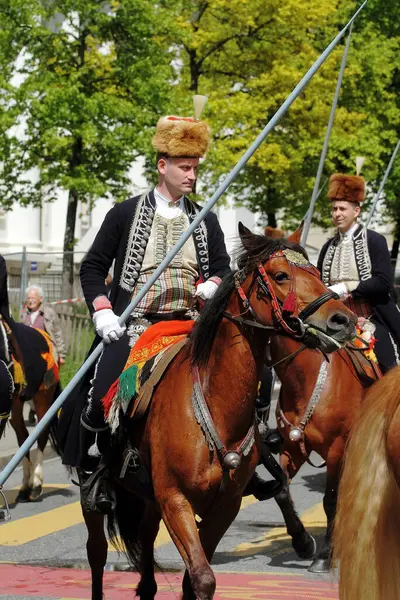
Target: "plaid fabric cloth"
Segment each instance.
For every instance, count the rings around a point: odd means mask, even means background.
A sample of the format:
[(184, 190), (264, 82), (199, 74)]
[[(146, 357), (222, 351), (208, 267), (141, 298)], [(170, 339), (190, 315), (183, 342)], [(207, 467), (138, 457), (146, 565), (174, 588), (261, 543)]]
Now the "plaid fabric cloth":
[[(135, 309), (133, 313), (134, 316), (143, 316), (150, 313), (164, 314), (179, 311), (185, 312), (192, 308), (195, 290), (195, 279), (193, 275), (185, 269), (173, 268), (167, 268), (153, 285)], [(152, 272), (147, 272), (140, 275), (135, 290), (135, 295), (142, 289), (152, 274)]]
[(370, 318), (373, 313), (373, 310), (370, 304), (366, 300), (362, 299), (356, 299), (349, 297), (344, 302), (347, 307), (359, 317)]

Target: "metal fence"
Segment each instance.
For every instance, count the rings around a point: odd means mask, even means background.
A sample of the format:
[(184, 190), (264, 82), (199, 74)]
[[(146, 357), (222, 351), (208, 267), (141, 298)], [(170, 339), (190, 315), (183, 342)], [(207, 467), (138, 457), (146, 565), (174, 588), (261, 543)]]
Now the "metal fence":
[(10, 306), (15, 319), (20, 321), (20, 312), (23, 307), (27, 287), (31, 285), (38, 285), (43, 289), (45, 303), (51, 303), (59, 316), (67, 350), (67, 357), (74, 361), (83, 361), (86, 355), (94, 336), (94, 329), (85, 303), (79, 277), (80, 263), (84, 256), (84, 252), (74, 253), (74, 281), (72, 298), (62, 298), (63, 270), (63, 252), (39, 252), (27, 251), (24, 247), (20, 252), (4, 253), (8, 274), (8, 291)]
[(76, 362), (82, 362), (86, 356), (90, 346), (94, 338), (94, 327), (87, 310), (84, 313), (81, 309), (78, 313), (72, 305), (58, 305), (55, 308), (59, 316), (66, 346), (68, 359)]
[[(63, 299), (62, 294), (63, 262), (64, 252), (39, 252), (27, 251), (24, 247), (21, 252), (5, 253), (3, 255), (6, 261), (8, 273), (8, 289), (10, 304), (14, 307), (18, 306), (18, 310), (22, 307), (25, 296), (25, 290), (30, 285), (38, 285), (43, 289), (45, 302), (50, 302)], [(80, 265), (85, 253), (81, 252), (74, 253), (74, 274), (73, 297), (82, 297), (82, 291), (79, 278), (79, 271)]]

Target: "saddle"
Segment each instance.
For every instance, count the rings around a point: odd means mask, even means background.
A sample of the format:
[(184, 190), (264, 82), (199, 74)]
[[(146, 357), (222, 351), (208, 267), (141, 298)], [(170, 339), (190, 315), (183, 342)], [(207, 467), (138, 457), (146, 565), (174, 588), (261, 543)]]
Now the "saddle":
[(352, 343), (350, 342), (346, 344), (345, 348), (338, 350), (339, 355), (349, 367), (351, 371), (353, 371), (360, 382), (365, 389), (369, 388), (376, 381), (382, 377), (382, 373), (378, 364), (365, 356), (365, 353)]
[(139, 420), (144, 416), (149, 406), (155, 388), (158, 384), (169, 365), (186, 343), (189, 335), (194, 325), (194, 321), (170, 321), (168, 322), (161, 322), (151, 326), (140, 336), (131, 351), (121, 374), (111, 386), (102, 400), (106, 420), (110, 426), (112, 434), (118, 430), (120, 413), (129, 419)]
[(149, 406), (155, 389), (162, 378), (167, 368), (183, 347), (187, 344), (188, 337), (177, 342), (164, 351), (159, 361), (158, 361), (146, 382), (142, 386), (139, 392), (134, 400), (133, 405), (128, 416), (134, 420), (140, 420), (145, 414)]

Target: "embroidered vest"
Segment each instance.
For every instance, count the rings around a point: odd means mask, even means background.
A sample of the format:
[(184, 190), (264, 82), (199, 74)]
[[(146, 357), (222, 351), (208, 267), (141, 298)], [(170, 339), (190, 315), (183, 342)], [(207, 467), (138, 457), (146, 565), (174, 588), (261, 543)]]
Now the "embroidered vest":
[[(132, 293), (135, 287), (142, 268), (143, 261), (150, 235), (156, 208), (154, 194), (150, 192), (141, 196), (138, 202), (129, 232), (127, 246), (123, 266), (120, 277), (119, 286), (126, 291)], [(208, 279), (210, 275), (207, 229), (203, 220), (194, 231), (193, 236), (199, 268), (201, 275), (204, 280)], [(185, 197), (184, 200), (184, 210), (191, 224), (199, 212), (193, 203)]]
[[(358, 274), (360, 281), (365, 281), (371, 277), (371, 261), (368, 248), (367, 235), (367, 229), (360, 225), (356, 230), (352, 238), (354, 253)], [(333, 260), (340, 240), (339, 233), (330, 241), (323, 260), (321, 277), (324, 284), (328, 286), (331, 285), (331, 273)]]

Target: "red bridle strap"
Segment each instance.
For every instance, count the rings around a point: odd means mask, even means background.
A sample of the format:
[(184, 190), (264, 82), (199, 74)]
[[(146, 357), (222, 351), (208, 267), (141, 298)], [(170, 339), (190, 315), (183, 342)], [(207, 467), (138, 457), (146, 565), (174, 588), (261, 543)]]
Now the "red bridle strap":
[[(271, 297), (271, 303), (274, 315), (281, 326), (286, 332), (292, 335), (296, 335), (298, 332), (290, 327), (285, 320), (277, 297), (273, 287), (269, 278), (266, 272), (262, 263), (261, 262), (257, 264), (257, 268), (263, 281), (266, 286)], [(294, 302), (294, 310), (289, 312), (292, 314), (295, 310), (295, 293), (293, 289), (293, 275), (292, 273), (291, 284), (291, 289), (285, 301), (283, 306), (285, 306), (285, 302), (290, 296), (290, 303)]]

